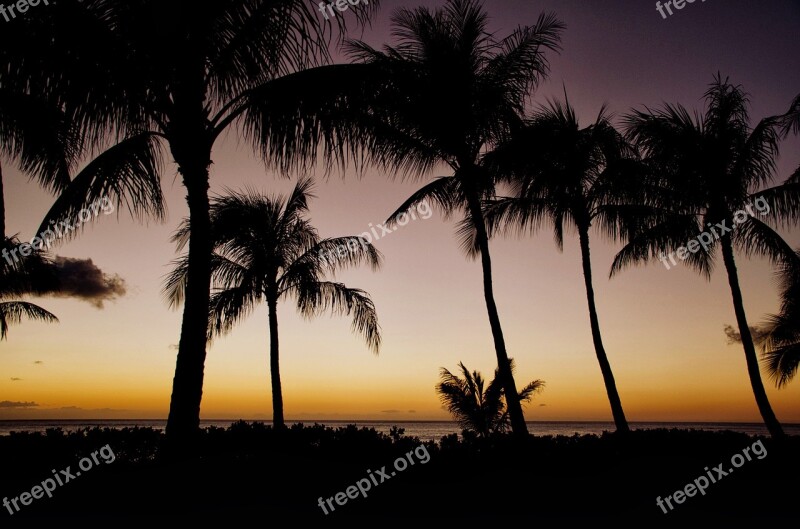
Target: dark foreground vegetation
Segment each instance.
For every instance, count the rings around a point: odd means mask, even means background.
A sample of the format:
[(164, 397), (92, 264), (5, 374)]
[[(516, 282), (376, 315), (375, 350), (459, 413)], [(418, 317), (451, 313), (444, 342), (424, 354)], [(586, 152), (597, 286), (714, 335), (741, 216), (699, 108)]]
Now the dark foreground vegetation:
[(656, 505), (656, 498), (671, 495), (722, 462), (729, 470), (731, 458), (757, 440), (741, 433), (676, 430), (637, 430), (626, 435), (534, 437), (520, 443), (505, 435), (489, 438), (446, 436), (439, 442), (424, 442), (430, 458), (426, 464), (416, 463), (384, 482), (325, 516), (317, 499), (331, 497), (384, 466), (389, 473), (396, 458), (422, 445), (419, 439), (404, 436), (401, 428), (385, 434), (367, 428), (294, 425), (280, 434), (265, 424), (238, 422), (227, 428), (203, 429), (199, 455), (189, 461), (169, 462), (162, 455), (163, 433), (150, 429), (89, 429), (68, 433), (55, 429), (42, 433), (16, 433), (0, 439), (0, 496), (15, 498), (69, 465), (74, 473), (80, 459), (108, 444), (116, 457), (109, 465), (103, 462), (55, 490), (52, 498), (37, 499), (12, 516), (3, 508), (4, 526), (28, 526), (31, 519), (78, 520), (92, 526), (118, 521), (152, 522), (166, 519), (232, 523), (262, 520), (310, 521), (339, 527), (351, 520), (362, 523), (454, 521), (475, 523), (506, 520), (535, 523), (544, 520), (573, 521), (611, 519), (619, 522), (673, 525), (683, 521), (760, 520), (791, 519), (798, 492), (800, 437), (791, 437), (780, 446), (770, 439), (761, 439), (768, 455), (753, 459), (708, 488), (704, 496), (696, 495), (665, 515)]

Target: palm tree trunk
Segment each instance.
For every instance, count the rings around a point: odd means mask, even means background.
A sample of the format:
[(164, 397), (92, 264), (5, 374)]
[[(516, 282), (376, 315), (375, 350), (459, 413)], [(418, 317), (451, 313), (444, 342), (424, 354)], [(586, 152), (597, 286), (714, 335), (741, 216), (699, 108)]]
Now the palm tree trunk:
[(629, 426), (626, 420), (612, 370), (603, 345), (595, 300), (592, 275), (588, 227), (584, 226), (579, 228), (579, 233), (584, 277), (589, 310), (591, 331), (596, 355), (599, 363), (616, 428), (618, 432), (630, 432)]
[(746, 318), (734, 255), (730, 237), (725, 235), (721, 240), (722, 252), (732, 296), (735, 313), (745, 355), (749, 377), (759, 411), (768, 430), (773, 438), (780, 439), (785, 437), (782, 427), (774, 413), (767, 396), (761, 377), (756, 351)]
[(278, 332), (277, 303), (276, 299), (268, 299), (269, 315), (270, 343), (270, 366), (272, 393), (273, 411), (273, 426), (275, 430), (281, 430), (285, 428), (285, 424), (283, 410), (282, 390), (280, 377), (279, 358), (279, 341)]
[(492, 332), (498, 364), (499, 373), (503, 381), (503, 385), (512, 431), (515, 436), (524, 437), (528, 435), (528, 431), (515, 382), (512, 373), (493, 291), (492, 274), (492, 267), (488, 242), (488, 236), (478, 197), (470, 197), (469, 202), (470, 213), (476, 230), (477, 241), (480, 249), (482, 266), (484, 294), (490, 325)]
[(0, 242), (5, 240), (6, 221), (5, 216), (4, 193), (3, 182), (2, 165), (0, 162)]
[(199, 425), (206, 351), (211, 274), (211, 240), (208, 189), (208, 164), (200, 162), (188, 167), (180, 167), (187, 193), (191, 231), (189, 246), (187, 282), (180, 341), (166, 433), (169, 439), (184, 447), (192, 442), (199, 430)]

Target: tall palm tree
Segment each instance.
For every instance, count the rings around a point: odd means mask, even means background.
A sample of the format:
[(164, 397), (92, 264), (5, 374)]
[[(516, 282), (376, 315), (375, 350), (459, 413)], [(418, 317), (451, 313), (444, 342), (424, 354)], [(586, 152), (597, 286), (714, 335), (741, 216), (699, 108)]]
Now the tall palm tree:
[(800, 249), (789, 255), (779, 268), (781, 308), (780, 312), (769, 317), (765, 326), (761, 328), (763, 337), (761, 342), (762, 350), (762, 360), (768, 374), (775, 382), (777, 387), (783, 387), (794, 378), (800, 365)]
[(629, 430), (612, 370), (602, 340), (594, 292), (590, 250), (590, 230), (594, 226), (615, 239), (620, 233), (619, 219), (630, 215), (629, 208), (622, 199), (632, 192), (631, 182), (635, 182), (637, 154), (610, 122), (609, 117), (603, 108), (594, 123), (582, 129), (568, 100), (564, 103), (554, 102), (537, 112), (524, 127), (514, 132), (510, 139), (486, 155), (486, 162), (503, 178), (509, 181), (512, 189), (512, 197), (492, 201), (485, 210), (491, 231), (497, 229), (534, 230), (547, 218), (552, 223), (556, 245), (562, 251), (565, 227), (575, 227), (579, 238), (592, 337), (617, 431), (625, 432)]
[[(263, 300), (268, 305), (270, 344), (270, 365), (273, 405), (273, 423), (276, 428), (284, 428), (283, 401), (279, 366), (278, 301), (294, 297), (298, 312), (307, 319), (327, 311), (352, 317), (352, 329), (363, 336), (370, 348), (377, 354), (381, 340), (375, 307), (367, 292), (327, 280), (324, 276), (344, 267), (368, 264), (375, 271), (381, 264), (381, 254), (363, 238), (345, 237), (320, 240), (316, 230), (304, 216), (307, 212), (312, 184), (310, 180), (301, 180), (287, 199), (266, 197), (250, 192), (234, 193), (220, 197), (211, 204), (211, 235), (214, 252), (212, 259), (213, 290), (209, 305), (210, 336), (228, 333)], [(188, 273), (188, 258), (183, 258), (167, 279), (165, 290), (169, 301), (174, 307), (184, 300)], [(189, 238), (190, 225), (185, 221), (174, 238), (182, 250)]]
[(379, 51), (362, 42), (350, 42), (349, 50), (357, 61), (371, 65), (388, 81), (372, 97), (373, 111), (379, 122), (375, 127), (370, 146), (375, 158), (392, 167), (419, 177), (442, 164), (450, 168), (452, 174), (434, 180), (417, 191), (386, 221), (391, 224), (420, 202), (429, 201), (442, 209), (446, 216), (459, 213), (465, 219), (462, 227), (468, 242), (468, 255), (481, 258), (484, 296), (498, 364), (506, 393), (512, 430), (519, 435), (527, 435), (527, 429), (510, 367), (492, 283), (492, 266), (486, 228), (481, 210), (481, 200), (492, 197), (494, 186), (491, 176), (479, 163), (482, 152), (498, 141), (512, 125), (520, 121), (531, 90), (549, 70), (543, 51), (556, 49), (563, 26), (553, 15), (541, 15), (535, 25), (520, 27), (503, 39), (498, 39), (488, 31), (488, 16), (480, 2), (473, 0), (449, 0), (444, 7), (433, 11), (425, 7), (397, 10), (392, 17), (392, 32), (399, 44)]
[[(775, 161), (778, 151), (778, 133), (775, 119), (764, 119), (751, 129), (748, 97), (741, 87), (717, 76), (705, 95), (707, 107), (704, 115), (692, 117), (681, 105), (667, 105), (661, 110), (634, 111), (626, 118), (628, 136), (642, 151), (650, 168), (647, 200), (653, 207), (647, 226), (631, 237), (615, 258), (612, 268), (612, 274), (632, 264), (675, 253), (696, 271), (709, 278), (714, 266), (715, 249), (720, 248), (729, 283), (738, 329), (741, 336), (749, 377), (759, 411), (772, 437), (783, 437), (783, 430), (771, 407), (760, 375), (758, 359), (746, 315), (734, 253), (736, 248), (748, 255), (765, 255), (777, 262), (792, 249), (764, 220), (772, 220), (779, 225), (795, 225), (800, 217), (800, 185), (791, 182), (763, 189), (774, 181)], [(703, 246), (687, 243), (702, 236)], [(754, 210), (754, 202), (759, 204), (758, 213)]]
[[(170, 441), (191, 441), (198, 431), (206, 351), (207, 313), (211, 275), (211, 246), (208, 190), (212, 150), (219, 136), (234, 125), (271, 166), (285, 171), (314, 161), (321, 151), (328, 165), (344, 162), (354, 151), (343, 146), (348, 138), (353, 146), (363, 142), (363, 135), (349, 124), (348, 104), (361, 101), (367, 70), (340, 65), (324, 66), (330, 59), (327, 46), (335, 29), (343, 31), (345, 16), (334, 17), (322, 25), (314, 4), (303, 0), (217, 0), (198, 9), (196, 2), (185, 0), (85, 0), (81, 2), (58, 2), (34, 16), (19, 18), (0, 34), (0, 70), (15, 91), (43, 94), (58, 103), (85, 134), (88, 143), (95, 144), (110, 134), (147, 135), (166, 142), (185, 185), (193, 235), (189, 244), (186, 294), (167, 430)], [(378, 6), (378, 0), (349, 8), (348, 13), (362, 23)]]
[[(480, 372), (470, 372), (463, 363), (459, 363), (459, 368), (464, 378), (454, 374), (445, 368), (440, 369), (440, 382), (435, 388), (442, 402), (457, 421), (461, 428), (474, 431), (483, 439), (494, 433), (504, 432), (509, 426), (508, 411), (504, 402), (504, 394), (502, 378), (496, 368), (494, 377), (487, 386)], [(544, 382), (536, 379), (518, 393), (518, 400), (527, 402), (544, 387)], [(511, 368), (514, 369), (513, 359), (509, 359)]]

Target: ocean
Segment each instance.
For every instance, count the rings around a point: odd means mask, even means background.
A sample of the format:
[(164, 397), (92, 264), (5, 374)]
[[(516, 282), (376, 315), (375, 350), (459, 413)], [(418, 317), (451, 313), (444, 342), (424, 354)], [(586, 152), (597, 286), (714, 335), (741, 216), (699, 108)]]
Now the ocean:
[[(137, 420), (0, 420), (0, 435), (8, 435), (12, 432), (30, 431), (35, 432), (43, 432), (51, 428), (60, 428), (65, 431), (72, 431), (85, 428), (102, 427), (116, 428), (135, 427), (150, 427), (161, 431), (165, 428), (166, 420)], [(443, 436), (454, 433), (460, 433), (460, 429), (456, 423), (449, 421), (355, 421), (329, 420), (305, 421), (287, 421), (288, 425), (301, 422), (307, 425), (317, 423), (332, 427), (339, 427), (351, 424), (374, 429), (386, 433), (394, 426), (404, 429), (407, 436), (417, 437), (424, 441), (430, 440), (439, 441)], [(719, 431), (728, 430), (745, 433), (749, 435), (768, 435), (766, 428), (761, 423), (666, 422), (630, 422), (631, 429), (650, 429), (663, 428), (694, 429), (710, 431)], [(600, 435), (605, 431), (614, 431), (614, 422), (535, 422), (527, 422), (529, 432), (537, 436), (560, 435), (568, 436), (590, 434)], [(234, 421), (229, 420), (201, 420), (201, 427), (215, 426), (227, 428)], [(800, 435), (800, 424), (783, 424), (784, 429), (788, 435)]]

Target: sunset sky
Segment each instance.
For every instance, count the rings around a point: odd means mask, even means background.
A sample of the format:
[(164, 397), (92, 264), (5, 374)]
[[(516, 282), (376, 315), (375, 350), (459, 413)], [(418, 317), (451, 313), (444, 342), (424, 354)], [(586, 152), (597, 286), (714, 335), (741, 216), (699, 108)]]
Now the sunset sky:
[[(282, 379), (287, 420), (333, 419), (413, 420), (448, 419), (434, 392), (441, 366), (454, 370), (459, 361), (491, 378), (496, 362), (482, 293), (480, 264), (464, 257), (453, 234), (454, 225), (436, 213), (428, 220), (419, 219), (375, 241), (386, 260), (381, 271), (355, 270), (338, 276), (350, 286), (366, 289), (377, 305), (384, 345), (376, 357), (351, 330), (346, 318), (301, 319), (289, 301), (279, 306)], [(703, 111), (702, 93), (718, 71), (751, 93), (753, 120), (784, 112), (800, 90), (800, 4), (795, 0), (713, 0), (688, 4), (665, 21), (656, 11), (655, 2), (640, 0), (500, 0), (486, 2), (497, 36), (504, 36), (520, 24), (533, 24), (541, 11), (553, 11), (567, 24), (560, 55), (550, 54), (552, 73), (533, 98), (538, 103), (563, 95), (564, 86), (584, 125), (593, 120), (604, 102), (616, 113), (669, 102)], [(170, 310), (161, 295), (162, 281), (176, 255), (170, 236), (186, 212), (185, 193), (173, 163), (166, 165), (162, 182), (170, 210), (166, 223), (137, 224), (126, 214), (98, 217), (80, 237), (55, 247), (56, 255), (90, 259), (105, 272), (123, 277), (127, 294), (99, 308), (78, 300), (43, 298), (36, 302), (60, 317), (58, 325), (27, 322), (11, 328), (7, 341), (0, 342), (0, 419), (57, 418), (167, 418), (182, 312)], [(760, 421), (740, 345), (729, 345), (722, 327), (736, 322), (721, 258), (710, 283), (680, 264), (669, 271), (657, 262), (608, 278), (609, 265), (618, 248), (594, 234), (592, 251), (596, 294), (603, 337), (627, 417), (631, 421)], [(577, 237), (570, 233), (560, 254), (548, 229), (533, 237), (492, 240), (495, 292), (510, 357), (516, 359), (518, 387), (534, 379), (544, 379), (547, 388), (526, 407), (527, 420), (612, 420), (591, 338)], [(263, 306), (243, 324), (208, 347), (202, 413), (204, 419), (270, 419), (267, 310)], [(322, 236), (356, 235), (381, 222), (431, 174), (417, 181), (400, 181), (379, 170), (370, 168), (360, 180), (354, 173), (318, 174), (310, 217)], [(233, 131), (216, 146), (212, 171), (212, 193), (250, 186), (269, 194), (288, 193), (297, 179), (266, 172), (258, 159)], [(53, 198), (3, 159), (8, 233), (29, 241)], [(753, 325), (778, 309), (776, 282), (767, 261), (738, 259), (748, 318)], [(765, 378), (771, 402), (780, 421), (800, 424), (800, 379), (779, 390)], [(396, 6), (440, 5), (419, 0), (386, 1), (363, 39), (375, 46), (390, 41), (388, 19)], [(800, 162), (800, 138), (794, 136), (782, 143), (778, 180), (784, 180)], [(785, 234), (793, 247), (800, 246), (800, 232)]]

